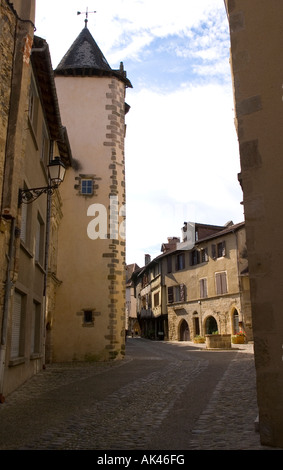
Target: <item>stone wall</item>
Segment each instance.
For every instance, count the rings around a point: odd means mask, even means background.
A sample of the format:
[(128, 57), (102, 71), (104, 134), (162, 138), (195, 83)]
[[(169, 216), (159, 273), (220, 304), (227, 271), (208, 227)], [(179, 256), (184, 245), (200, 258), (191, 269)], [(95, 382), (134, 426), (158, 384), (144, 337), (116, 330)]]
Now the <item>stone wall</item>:
[(283, 383), (282, 352), (283, 322), (282, 309), (283, 300), (282, 273), (283, 252), (282, 247), (283, 229), (282, 216), (283, 198), (282, 185), (283, 163), (282, 154), (283, 144), (282, 121), (282, 89), (283, 63), (280, 59), (282, 54), (282, 26), (283, 4), (281, 0), (248, 0), (225, 0), (230, 28), (231, 48), (231, 64), (235, 103), (235, 120), (239, 143), (241, 170), (240, 180), (242, 185), (246, 227), (253, 328), (259, 414), (259, 430), (262, 444), (283, 448), (283, 421), (282, 417), (283, 401), (282, 387)]

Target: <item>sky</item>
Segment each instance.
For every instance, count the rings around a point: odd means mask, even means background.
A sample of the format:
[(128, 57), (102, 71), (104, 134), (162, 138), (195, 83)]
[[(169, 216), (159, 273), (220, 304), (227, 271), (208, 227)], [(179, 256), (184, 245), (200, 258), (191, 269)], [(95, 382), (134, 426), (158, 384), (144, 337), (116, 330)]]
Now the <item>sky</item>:
[(228, 23), (223, 0), (95, 0), (36, 0), (36, 34), (48, 41), (53, 67), (55, 68), (84, 27), (85, 13), (88, 9), (88, 28), (112, 68), (118, 70), (121, 61), (134, 88), (127, 88), (126, 101), (131, 108), (126, 117), (127, 131), (125, 145), (126, 175), (126, 262), (143, 266), (145, 254), (150, 254), (152, 259), (161, 253), (161, 244), (167, 242), (167, 237), (181, 237), (181, 229), (185, 221), (217, 225), (222, 225), (231, 220), (235, 223), (244, 221), (241, 189), (237, 176), (240, 171), (239, 151), (234, 121), (234, 103), (229, 58), (230, 41)]

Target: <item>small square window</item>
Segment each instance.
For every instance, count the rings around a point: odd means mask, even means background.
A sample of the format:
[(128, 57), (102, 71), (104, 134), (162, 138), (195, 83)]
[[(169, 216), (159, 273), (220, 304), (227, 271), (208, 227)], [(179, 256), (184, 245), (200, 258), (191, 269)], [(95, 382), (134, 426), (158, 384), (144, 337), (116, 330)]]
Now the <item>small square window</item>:
[(91, 179), (82, 179), (81, 182), (81, 194), (86, 195), (92, 195), (93, 193), (93, 180)]
[(90, 310), (85, 310), (84, 313), (84, 323), (92, 323), (93, 321), (93, 312)]

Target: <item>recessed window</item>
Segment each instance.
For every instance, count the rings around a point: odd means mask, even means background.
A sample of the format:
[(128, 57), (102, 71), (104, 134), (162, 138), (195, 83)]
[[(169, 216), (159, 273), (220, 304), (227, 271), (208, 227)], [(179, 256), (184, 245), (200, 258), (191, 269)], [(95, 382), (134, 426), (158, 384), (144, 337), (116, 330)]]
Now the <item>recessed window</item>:
[(158, 292), (154, 294), (154, 307), (160, 306), (159, 305), (159, 292)]
[(85, 310), (84, 313), (84, 323), (89, 323), (87, 324), (93, 323), (93, 314), (92, 310)]
[(45, 167), (46, 167), (49, 162), (50, 147), (50, 143), (46, 129), (45, 124), (43, 124), (42, 129), (41, 151), (41, 160)]
[(40, 349), (41, 327), (41, 305), (38, 303), (34, 301), (33, 304), (32, 316), (31, 333), (31, 337), (30, 350), (31, 354), (40, 353)]
[(186, 286), (183, 284), (179, 284), (181, 285), (173, 286), (169, 286), (168, 289), (168, 303), (181, 302), (182, 302), (186, 301)]
[(218, 243), (217, 245), (213, 244), (212, 247), (212, 258), (215, 259), (226, 256), (226, 245), (225, 241)]
[(183, 253), (179, 254), (178, 254), (176, 258), (176, 271), (181, 270), (185, 268), (185, 254)]
[(207, 279), (205, 278), (201, 279), (200, 280), (200, 297), (202, 298), (206, 298), (208, 296), (207, 291)]
[(25, 296), (18, 292), (15, 292), (13, 301), (12, 322), (11, 348), (10, 356), (11, 354), (11, 360), (24, 355), (24, 347), (25, 329), (24, 331), (25, 323), (25, 300), (26, 300)]
[(81, 179), (81, 194), (86, 195), (92, 195), (93, 193), (93, 180), (91, 179)]
[(37, 128), (38, 113), (39, 103), (39, 99), (35, 84), (33, 77), (32, 78), (29, 99), (29, 110), (28, 108), (29, 121), (31, 125), (33, 131), (36, 136)]
[(45, 229), (43, 221), (39, 213), (38, 212), (38, 216), (36, 222), (35, 246), (35, 261), (42, 265), (43, 265), (44, 261), (44, 239)]

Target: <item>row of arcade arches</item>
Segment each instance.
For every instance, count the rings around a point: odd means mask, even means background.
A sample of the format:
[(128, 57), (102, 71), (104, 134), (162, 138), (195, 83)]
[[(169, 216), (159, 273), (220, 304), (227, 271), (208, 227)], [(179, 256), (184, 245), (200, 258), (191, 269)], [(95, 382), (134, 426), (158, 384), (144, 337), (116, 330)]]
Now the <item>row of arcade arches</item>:
[[(206, 317), (203, 327), (204, 334), (212, 334), (218, 331), (218, 326), (217, 321), (213, 315)], [(188, 323), (185, 319), (182, 319), (179, 324), (179, 341), (190, 341), (191, 339), (190, 329)], [(232, 323), (232, 332), (235, 333), (239, 331), (239, 315), (237, 309), (234, 309), (231, 317)], [(198, 316), (193, 315), (193, 336), (201, 335), (201, 330)]]

